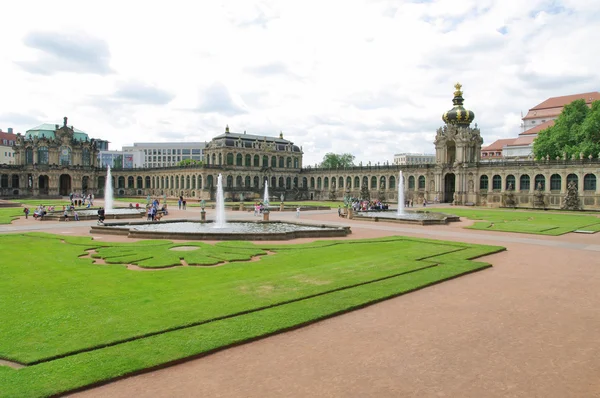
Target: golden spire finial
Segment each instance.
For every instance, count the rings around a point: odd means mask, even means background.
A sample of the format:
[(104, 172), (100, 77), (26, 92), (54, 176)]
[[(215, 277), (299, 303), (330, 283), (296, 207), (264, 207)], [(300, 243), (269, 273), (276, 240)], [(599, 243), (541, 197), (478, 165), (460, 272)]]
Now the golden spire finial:
[(456, 90), (454, 93), (454, 96), (459, 97), (457, 96), (462, 96), (462, 92), (461, 90), (462, 86), (461, 84), (457, 82), (454, 86)]
[(460, 90), (462, 87), (462, 85), (458, 82), (453, 86), (457, 89), (455, 90)]

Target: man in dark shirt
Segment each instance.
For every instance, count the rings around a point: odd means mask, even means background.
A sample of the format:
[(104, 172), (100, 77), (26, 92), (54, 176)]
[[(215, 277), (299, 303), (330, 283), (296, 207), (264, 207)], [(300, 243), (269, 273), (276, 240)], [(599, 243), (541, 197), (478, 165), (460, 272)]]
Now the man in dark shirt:
[(98, 211), (98, 224), (103, 224), (105, 219), (105, 211), (103, 207), (101, 207)]

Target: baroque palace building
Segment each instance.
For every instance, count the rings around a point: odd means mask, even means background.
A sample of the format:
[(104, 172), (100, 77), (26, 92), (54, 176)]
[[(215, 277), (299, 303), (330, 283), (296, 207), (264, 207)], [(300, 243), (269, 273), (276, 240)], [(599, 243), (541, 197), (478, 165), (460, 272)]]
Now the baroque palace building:
[[(481, 162), (482, 138), (477, 124), (471, 127), (475, 113), (464, 108), (461, 85), (456, 84), (453, 101), (453, 108), (442, 115), (444, 125), (438, 129), (435, 139), (435, 164), (371, 165), (334, 169), (302, 167), (303, 148), (283, 138), (283, 133), (276, 137), (231, 132), (229, 128), (206, 144), (203, 154), (204, 166), (124, 169), (112, 169), (114, 192), (121, 196), (181, 196), (199, 199), (214, 199), (218, 175), (221, 173), (226, 199), (251, 201), (260, 200), (266, 183), (272, 196), (289, 200), (316, 200), (341, 199), (346, 196), (396, 201), (399, 172), (403, 172), (405, 197), (418, 204), (426, 200), (472, 205), (560, 208), (565, 200), (568, 185), (577, 187), (581, 209), (600, 209), (600, 191), (596, 180), (600, 177), (600, 162), (597, 156), (587, 158)], [(67, 126), (66, 117), (63, 127), (55, 126), (52, 136), (26, 135), (17, 137), (15, 165), (0, 165), (0, 194), (5, 197), (52, 196), (65, 195), (72, 191), (90, 193), (101, 197), (105, 183), (106, 169), (96, 166), (98, 150), (95, 141)]]

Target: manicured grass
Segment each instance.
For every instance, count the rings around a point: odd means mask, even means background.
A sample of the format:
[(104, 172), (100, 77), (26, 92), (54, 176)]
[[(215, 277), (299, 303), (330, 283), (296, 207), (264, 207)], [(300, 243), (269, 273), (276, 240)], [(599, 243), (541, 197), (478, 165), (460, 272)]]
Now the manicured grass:
[(600, 231), (600, 218), (595, 214), (591, 214), (587, 215), (579, 213), (561, 213), (549, 211), (526, 211), (506, 209), (465, 209), (447, 208), (441, 209), (429, 208), (434, 211), (438, 210), (475, 220), (484, 220), (486, 221), (477, 222), (468, 228), (480, 230), (487, 230), (509, 232), (514, 232), (557, 236), (580, 229), (592, 231)]
[[(24, 216), (23, 209), (22, 207), (17, 207), (13, 208), (7, 207), (9, 208), (0, 208), (0, 224), (9, 224), (15, 219), (19, 218), (20, 216)], [(32, 211), (31, 214), (33, 213)]]
[(70, 201), (67, 197), (66, 201), (65, 199), (19, 199), (11, 200), (11, 202), (20, 203), (29, 207), (38, 207), (39, 205), (50, 206), (57, 206), (70, 205)]
[[(31, 365), (18, 370), (0, 366), (0, 396), (41, 396), (58, 393), (273, 333), (340, 313), (489, 266), (471, 259), (504, 249), (499, 247), (398, 237), (357, 241), (323, 241), (300, 245), (272, 245), (243, 242), (223, 242), (213, 246), (198, 242), (181, 244), (164, 241), (144, 241), (133, 243), (94, 242), (89, 237), (67, 237), (36, 233), (24, 235), (1, 235), (0, 242), (3, 252), (0, 271), (0, 358)], [(92, 248), (97, 251), (97, 255), (110, 263), (135, 263), (142, 267), (157, 268), (180, 264), (182, 258), (189, 264), (220, 266), (182, 266), (147, 272), (130, 270), (121, 265), (94, 265), (91, 258), (78, 258)], [(186, 246), (196, 250), (174, 251), (177, 246)], [(260, 261), (246, 261), (259, 254)]]

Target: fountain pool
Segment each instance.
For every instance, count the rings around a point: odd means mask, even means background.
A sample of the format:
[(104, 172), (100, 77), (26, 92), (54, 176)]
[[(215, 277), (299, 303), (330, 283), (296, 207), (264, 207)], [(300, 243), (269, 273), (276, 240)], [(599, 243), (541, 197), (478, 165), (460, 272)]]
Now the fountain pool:
[(381, 221), (412, 224), (427, 225), (444, 225), (450, 222), (460, 221), (460, 217), (454, 215), (443, 213), (427, 211), (409, 211), (405, 210), (401, 213), (393, 211), (372, 211), (356, 212), (353, 217), (358, 220), (377, 221)]
[(121, 235), (139, 239), (168, 239), (191, 240), (286, 240), (300, 238), (325, 237), (343, 237), (351, 233), (350, 227), (273, 221), (228, 221), (224, 226), (216, 228), (214, 222), (191, 221), (185, 220), (171, 220), (158, 222), (127, 222), (107, 223), (102, 226), (92, 226), (90, 233)]

